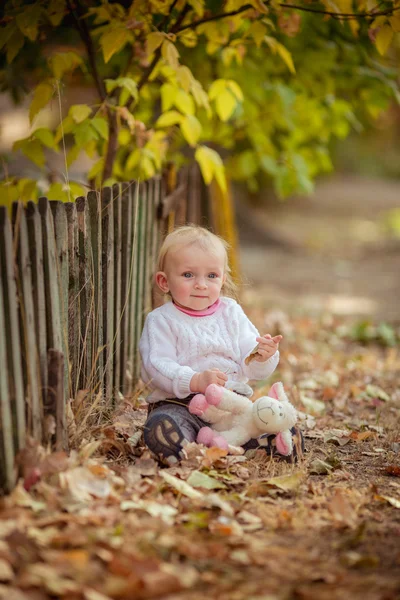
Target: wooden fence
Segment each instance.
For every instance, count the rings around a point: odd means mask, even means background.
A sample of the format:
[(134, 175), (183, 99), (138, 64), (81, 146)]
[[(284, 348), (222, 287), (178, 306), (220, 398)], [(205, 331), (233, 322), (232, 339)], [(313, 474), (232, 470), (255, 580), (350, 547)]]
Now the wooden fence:
[(38, 203), (13, 203), (11, 215), (5, 207), (0, 206), (0, 493), (11, 490), (16, 480), (15, 456), (24, 447), (27, 435), (40, 442), (53, 445), (58, 449), (69, 449), (66, 416), (68, 399), (77, 398), (79, 390), (89, 390), (91, 399), (100, 398), (108, 406), (116, 394), (131, 395), (139, 375), (138, 346), (145, 314), (162, 300), (152, 289), (152, 275), (160, 241), (163, 235), (177, 225), (188, 222), (208, 225), (229, 239), (228, 232), (220, 228), (231, 222), (232, 208), (228, 202), (220, 215), (214, 206), (221, 201), (206, 190), (197, 167), (193, 165), (180, 171), (176, 182), (158, 178), (142, 183), (119, 184), (79, 198), (72, 204), (40, 198)]
[(26, 434), (42, 442), (54, 441), (56, 449), (67, 449), (66, 401), (85, 389), (101, 394), (109, 402), (117, 391), (130, 395), (139, 372), (138, 344), (145, 314), (152, 307), (151, 278), (162, 228), (165, 223), (164, 207), (170, 200), (164, 195), (162, 179), (154, 179), (142, 184), (120, 184), (79, 198), (72, 204), (40, 198), (38, 203), (14, 203), (11, 217), (5, 207), (0, 207), (0, 487), (5, 492), (13, 487), (16, 475), (14, 461), (16, 453), (25, 445)]

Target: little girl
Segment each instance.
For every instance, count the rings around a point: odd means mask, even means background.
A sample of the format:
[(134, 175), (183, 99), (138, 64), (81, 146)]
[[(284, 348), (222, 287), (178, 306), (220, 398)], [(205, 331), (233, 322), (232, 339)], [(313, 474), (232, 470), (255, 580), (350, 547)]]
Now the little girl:
[[(160, 290), (171, 297), (171, 301), (154, 310), (147, 316), (139, 345), (142, 361), (142, 378), (150, 390), (148, 397), (149, 410), (144, 432), (145, 442), (151, 451), (163, 462), (171, 464), (179, 460), (184, 443), (195, 441), (199, 430), (207, 424), (198, 417), (189, 413), (187, 405), (195, 394), (204, 392), (209, 384), (214, 383), (231, 389), (240, 394), (251, 396), (252, 390), (246, 383), (251, 379), (265, 379), (273, 373), (279, 361), (279, 344), (283, 336), (260, 335), (236, 301), (224, 294), (234, 293), (234, 285), (230, 276), (226, 242), (204, 228), (190, 225), (178, 228), (166, 237), (159, 254), (158, 269), (155, 279)], [(253, 361), (246, 364), (245, 360), (258, 344), (257, 353)], [(271, 435), (263, 445), (272, 452)], [(251, 440), (244, 448), (259, 446), (256, 440)], [(298, 435), (302, 446), (301, 432), (292, 430), (293, 435)]]

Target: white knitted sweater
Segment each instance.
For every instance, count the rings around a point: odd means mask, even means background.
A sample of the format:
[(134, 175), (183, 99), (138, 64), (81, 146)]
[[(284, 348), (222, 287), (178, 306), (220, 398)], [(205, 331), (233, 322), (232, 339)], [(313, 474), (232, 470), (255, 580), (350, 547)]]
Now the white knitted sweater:
[(271, 376), (279, 361), (279, 351), (264, 363), (253, 361), (247, 366), (244, 360), (256, 346), (259, 333), (236, 301), (222, 296), (220, 305), (215, 313), (209, 316), (195, 317), (182, 313), (173, 303), (169, 302), (149, 313), (146, 319), (139, 346), (142, 362), (142, 378), (150, 390), (147, 402), (154, 402), (168, 398), (184, 398), (191, 394), (190, 381), (195, 373), (210, 369), (217, 368), (227, 374), (229, 379), (246, 383), (250, 379), (263, 379)]

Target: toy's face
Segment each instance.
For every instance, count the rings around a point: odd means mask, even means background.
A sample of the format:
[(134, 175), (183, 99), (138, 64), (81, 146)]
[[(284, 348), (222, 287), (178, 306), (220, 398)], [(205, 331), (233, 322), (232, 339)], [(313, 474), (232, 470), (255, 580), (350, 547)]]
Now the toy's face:
[(293, 426), (296, 420), (294, 407), (286, 403), (282, 403), (269, 397), (261, 397), (253, 404), (253, 418), (258, 428), (266, 433), (277, 433)]

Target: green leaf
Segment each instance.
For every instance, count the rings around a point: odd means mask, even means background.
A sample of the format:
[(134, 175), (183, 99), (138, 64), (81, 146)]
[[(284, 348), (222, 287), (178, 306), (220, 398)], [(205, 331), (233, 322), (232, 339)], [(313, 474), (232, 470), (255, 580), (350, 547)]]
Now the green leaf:
[(84, 104), (80, 104), (76, 105), (70, 106), (69, 113), (72, 118), (74, 122), (78, 124), (87, 119), (92, 112), (92, 110), (88, 105)]
[(195, 146), (201, 134), (202, 128), (200, 123), (196, 117), (192, 115), (187, 115), (181, 120), (180, 127), (183, 135), (186, 140), (192, 147)]
[(53, 26), (56, 27), (60, 24), (64, 17), (67, 12), (66, 8), (66, 4), (65, 0), (51, 0), (48, 6), (46, 11), (46, 15)]
[(78, 158), (82, 149), (75, 145), (70, 148), (70, 149), (67, 153), (67, 166), (70, 167)]
[(24, 6), (24, 9), (17, 14), (16, 19), (16, 23), (22, 34), (32, 41), (36, 41), (38, 34), (38, 27), (40, 18), (42, 14), (42, 8), (38, 4), (34, 4), (30, 6)]
[(187, 115), (193, 115), (195, 111), (195, 107), (193, 99), (188, 93), (181, 89), (179, 89), (175, 97), (174, 102), (175, 106), (183, 113)]
[(155, 126), (160, 128), (169, 127), (173, 125), (175, 125), (181, 122), (183, 118), (183, 116), (177, 111), (173, 110), (165, 113), (160, 116), (157, 121), (155, 125)]
[(45, 158), (42, 145), (40, 141), (35, 139), (29, 138), (25, 138), (14, 143), (13, 147), (13, 151), (21, 150), (23, 154), (33, 162), (39, 167), (43, 166), (45, 162)]
[(104, 168), (104, 163), (105, 161), (104, 156), (97, 161), (95, 163), (91, 168), (87, 176), (89, 180), (89, 181), (95, 178), (100, 174), (101, 174)]
[(103, 117), (96, 117), (91, 120), (91, 124), (103, 139), (107, 140), (108, 138), (108, 120)]
[(129, 30), (120, 28), (118, 29), (113, 28), (102, 35), (100, 39), (100, 45), (102, 49), (105, 63), (108, 63), (112, 56), (121, 50), (128, 42), (132, 40), (132, 36)]
[(43, 82), (36, 87), (30, 107), (29, 116), (31, 123), (40, 110), (42, 110), (49, 102), (53, 96), (55, 89), (53, 85), (47, 82)]
[(376, 36), (375, 43), (379, 53), (382, 55), (386, 54), (387, 51), (393, 38), (394, 32), (390, 25), (385, 25), (380, 28)]
[(160, 92), (161, 94), (162, 110), (163, 112), (168, 111), (174, 104), (176, 96), (178, 92), (178, 88), (170, 83), (166, 83), (161, 86)]
[(227, 121), (231, 117), (235, 110), (237, 105), (237, 101), (229, 89), (226, 89), (216, 97), (216, 110), (219, 117), (223, 122)]
[(16, 28), (14, 28), (12, 33), (6, 45), (7, 51), (7, 61), (10, 65), (18, 53), (24, 45), (25, 39), (22, 33)]
[(49, 129), (45, 128), (39, 128), (32, 133), (32, 136), (40, 141), (41, 143), (49, 148), (53, 149), (55, 145), (54, 140), (54, 135)]
[(63, 53), (58, 53), (54, 55), (50, 58), (50, 65), (54, 75), (56, 79), (62, 79), (64, 73), (68, 72), (72, 72), (76, 68), (83, 63), (82, 59), (79, 55), (74, 52), (67, 52)]
[(84, 147), (91, 141), (97, 139), (97, 134), (96, 130), (92, 127), (90, 122), (87, 120), (75, 126), (73, 132), (76, 144), (80, 147)]
[(165, 38), (165, 34), (161, 32), (151, 32), (147, 37), (147, 52), (149, 55), (153, 54), (156, 49), (164, 42)]
[(105, 80), (107, 92), (110, 93), (116, 88), (121, 87), (125, 93), (121, 94), (119, 103), (122, 107), (131, 95), (136, 102), (138, 99), (138, 91), (136, 82), (132, 78), (126, 77), (121, 77), (114, 80), (110, 79)]

